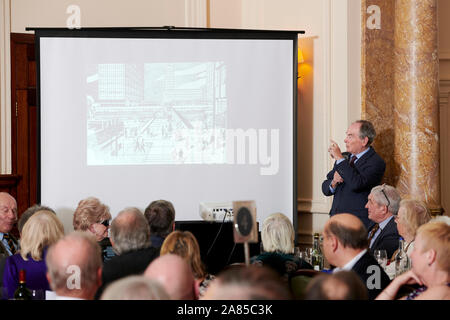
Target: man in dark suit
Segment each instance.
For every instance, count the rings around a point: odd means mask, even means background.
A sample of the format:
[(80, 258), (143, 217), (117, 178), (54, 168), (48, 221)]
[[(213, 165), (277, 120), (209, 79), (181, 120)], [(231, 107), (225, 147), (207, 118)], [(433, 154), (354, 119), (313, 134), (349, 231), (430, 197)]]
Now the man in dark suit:
[(359, 218), (353, 215), (344, 213), (343, 214), (335, 215), (328, 220), (324, 228), (323, 235), (323, 249), (325, 257), (331, 265), (337, 266), (332, 272), (343, 270), (351, 270), (357, 273), (367, 288), (368, 292), (369, 300), (375, 299), (380, 292), (390, 283), (389, 277), (369, 252), (367, 248), (368, 242), (366, 229)]
[(17, 221), (18, 218), (17, 213), (17, 203), (15, 199), (9, 194), (5, 192), (0, 192), (0, 257), (7, 257), (16, 253), (19, 248), (17, 240), (13, 236), (10, 232)]
[(398, 192), (394, 187), (385, 184), (374, 187), (368, 197), (368, 201), (366, 207), (368, 210), (368, 218), (376, 224), (369, 230), (369, 244), (370, 252), (373, 254), (375, 250), (380, 249), (386, 250), (387, 258), (390, 259), (399, 246), (399, 235), (394, 217), (398, 212), (401, 198)]
[(337, 143), (332, 141), (328, 150), (332, 158), (336, 160), (333, 169), (327, 174), (327, 178), (322, 184), (322, 191), (325, 196), (329, 196), (334, 195), (332, 207), (329, 214), (332, 216), (338, 213), (352, 213), (360, 219), (368, 230), (373, 224), (368, 218), (368, 213), (365, 207), (370, 190), (375, 186), (379, 185), (384, 174), (386, 165), (384, 161), (375, 151), (371, 146), (376, 134), (374, 127), (369, 121), (363, 120), (358, 120), (350, 125), (347, 131), (345, 141), (346, 149), (351, 155), (347, 160), (343, 155)]
[(5, 192), (0, 192), (0, 299), (3, 295), (3, 281), (2, 277), (5, 265), (6, 258), (16, 253), (19, 248), (18, 242), (15, 238), (10, 232), (17, 221), (17, 203), (14, 197), (9, 194)]
[(120, 212), (112, 222), (110, 230), (110, 238), (113, 248), (117, 255), (104, 263), (102, 275), (102, 285), (97, 292), (96, 298), (99, 298), (105, 287), (112, 282), (118, 279), (131, 275), (143, 274), (147, 267), (153, 260), (159, 256), (159, 248), (151, 247), (150, 236), (150, 228), (144, 215), (138, 208), (126, 208)]

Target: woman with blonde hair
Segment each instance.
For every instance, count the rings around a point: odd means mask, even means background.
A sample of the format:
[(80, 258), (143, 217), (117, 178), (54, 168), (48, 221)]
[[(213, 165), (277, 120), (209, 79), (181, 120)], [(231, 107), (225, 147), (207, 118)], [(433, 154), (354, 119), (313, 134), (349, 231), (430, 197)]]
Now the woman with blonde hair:
[(35, 290), (39, 293), (43, 294), (46, 290), (50, 290), (49, 284), (46, 276), (47, 268), (45, 262), (45, 257), (49, 246), (55, 243), (64, 236), (64, 228), (61, 222), (52, 211), (44, 210), (40, 210), (30, 217), (23, 227), (21, 239), (20, 243), (21, 247), (19, 253), (11, 256), (6, 259), (3, 279), (5, 290), (4, 294), (9, 298), (13, 298), (19, 282), (19, 274), (20, 270), (25, 270), (26, 280), (27, 287), (31, 290)]
[(161, 247), (160, 255), (171, 254), (175, 254), (186, 260), (190, 265), (196, 281), (196, 285), (197, 297), (202, 297), (209, 284), (214, 278), (214, 276), (208, 273), (201, 259), (200, 250), (198, 242), (194, 235), (188, 231), (173, 231), (165, 239)]
[[(395, 221), (397, 225), (398, 234), (405, 240), (405, 250), (408, 256), (410, 256), (414, 246), (414, 241), (416, 234), (418, 228), (431, 220), (431, 215), (429, 210), (425, 204), (421, 201), (409, 199), (405, 199), (400, 202), (398, 213), (395, 217)], [(389, 265), (388, 264), (385, 270), (391, 279), (395, 276), (395, 265), (394, 261), (398, 250), (392, 255)]]
[(404, 285), (410, 285), (417, 284), (421, 286), (408, 295), (400, 298), (408, 300), (450, 300), (450, 218), (444, 217), (448, 219), (438, 220), (433, 220), (419, 227), (415, 240), (414, 248), (411, 254), (412, 265), (412, 269), (396, 277), (391, 283), (377, 298), (377, 300), (395, 300), (400, 289)]
[(257, 256), (251, 258), (251, 263), (254, 264), (268, 266), (276, 271), (287, 280), (297, 269), (312, 269), (311, 265), (302, 259), (294, 255), (294, 242), (295, 238), (294, 229), (291, 221), (282, 213), (274, 213), (265, 219), (261, 231), (261, 235), (264, 252)]
[(104, 262), (111, 259), (115, 255), (110, 241), (108, 235), (108, 231), (111, 218), (109, 207), (101, 202), (97, 197), (89, 197), (80, 201), (74, 213), (73, 220), (73, 226), (75, 231), (87, 231), (94, 235), (102, 250), (102, 259)]

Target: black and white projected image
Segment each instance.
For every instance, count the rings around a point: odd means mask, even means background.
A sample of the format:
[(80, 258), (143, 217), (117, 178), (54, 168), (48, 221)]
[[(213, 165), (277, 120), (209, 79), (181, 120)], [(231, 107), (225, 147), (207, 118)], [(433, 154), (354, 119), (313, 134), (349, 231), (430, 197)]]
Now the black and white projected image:
[(195, 63), (96, 64), (90, 66), (86, 77), (87, 87), (87, 166), (112, 165), (159, 164), (220, 164), (226, 162), (225, 144), (227, 123), (226, 66), (223, 62)]

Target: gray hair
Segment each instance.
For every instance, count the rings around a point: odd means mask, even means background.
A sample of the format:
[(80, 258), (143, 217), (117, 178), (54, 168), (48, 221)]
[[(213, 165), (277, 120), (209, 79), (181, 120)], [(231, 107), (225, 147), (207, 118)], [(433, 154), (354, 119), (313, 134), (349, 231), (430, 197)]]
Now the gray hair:
[(150, 228), (146, 219), (142, 212), (137, 208), (132, 207), (122, 210), (112, 222), (110, 229), (110, 235), (114, 251), (119, 255), (126, 252), (136, 250), (147, 248), (150, 246)]
[(279, 251), (288, 254), (294, 254), (294, 237), (295, 239), (294, 229), (292, 223), (284, 214), (280, 213), (274, 213), (265, 219), (262, 226), (261, 235), (264, 251), (269, 252), (274, 252)]
[(379, 205), (383, 205), (387, 206), (389, 213), (390, 211), (393, 215), (397, 215), (400, 206), (401, 198), (399, 193), (395, 187), (385, 184), (372, 188), (371, 193), (373, 196), (375, 202)]
[(371, 145), (375, 138), (376, 134), (375, 128), (371, 122), (366, 120), (358, 120), (354, 122), (360, 124), (359, 137), (360, 139), (364, 139), (366, 137), (368, 138), (368, 142), (367, 145)]
[[(91, 288), (96, 286), (98, 280), (97, 276), (97, 272), (102, 266), (101, 249), (94, 236), (84, 231), (75, 231), (61, 239), (49, 248), (46, 258), (46, 263), (49, 277), (51, 280), (51, 289), (54, 291), (62, 290), (67, 292), (69, 290), (67, 286), (68, 278), (73, 274), (67, 271), (70, 266), (74, 265), (80, 267), (80, 282), (83, 289)], [(70, 259), (60, 259), (59, 255), (63, 252), (77, 248), (77, 254), (70, 255)]]
[(169, 296), (165, 290), (158, 281), (149, 279), (141, 275), (132, 275), (113, 282), (109, 285), (101, 296), (101, 300), (170, 300)]

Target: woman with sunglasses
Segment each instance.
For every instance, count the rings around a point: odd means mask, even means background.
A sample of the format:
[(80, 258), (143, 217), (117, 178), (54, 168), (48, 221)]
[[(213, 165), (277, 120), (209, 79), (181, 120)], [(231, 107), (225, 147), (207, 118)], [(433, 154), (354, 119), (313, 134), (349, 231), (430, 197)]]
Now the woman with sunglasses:
[(89, 197), (80, 201), (74, 213), (73, 222), (73, 226), (76, 231), (87, 231), (94, 235), (102, 249), (102, 255), (103, 261), (109, 260), (114, 254), (108, 235), (109, 223), (111, 216), (108, 206), (100, 202), (99, 198)]

